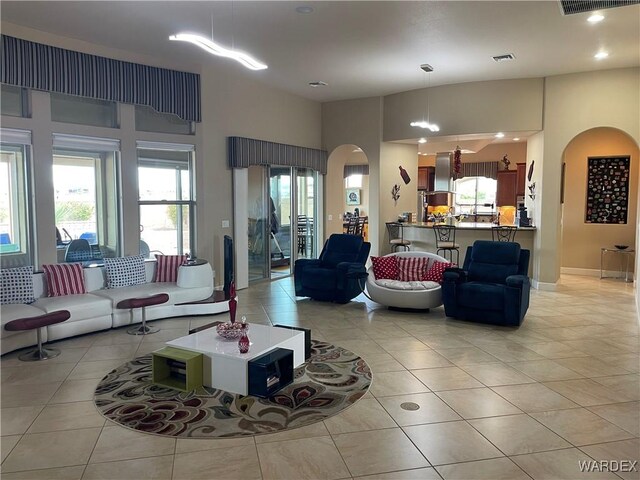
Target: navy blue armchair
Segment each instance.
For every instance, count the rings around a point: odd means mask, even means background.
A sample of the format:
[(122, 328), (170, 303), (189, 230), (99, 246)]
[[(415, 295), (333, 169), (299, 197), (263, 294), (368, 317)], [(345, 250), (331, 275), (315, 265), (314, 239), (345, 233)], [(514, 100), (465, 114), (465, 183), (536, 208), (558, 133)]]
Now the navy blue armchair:
[(475, 241), (472, 247), (468, 247), (463, 268), (447, 269), (444, 274), (442, 293), (446, 316), (465, 320), (519, 327), (523, 320), (529, 305), (530, 285), (528, 270), (530, 254), (529, 250), (521, 249), (519, 243), (507, 242)]
[(317, 300), (347, 303), (362, 292), (360, 284), (367, 275), (365, 265), (370, 249), (370, 243), (364, 242), (361, 236), (345, 234), (333, 234), (325, 243), (319, 259), (300, 259), (295, 262), (294, 273), (295, 291), (297, 296), (309, 297)]

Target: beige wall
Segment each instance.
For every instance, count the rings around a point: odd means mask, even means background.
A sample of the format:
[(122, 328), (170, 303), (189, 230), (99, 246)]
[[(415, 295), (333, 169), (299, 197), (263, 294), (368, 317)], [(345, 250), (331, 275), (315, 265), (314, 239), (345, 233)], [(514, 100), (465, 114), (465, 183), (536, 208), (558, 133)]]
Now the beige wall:
[(631, 136), (637, 144), (640, 140), (640, 68), (627, 68), (556, 76), (545, 78), (544, 141), (544, 153), (540, 163), (536, 158), (536, 169), (543, 162), (540, 196), (540, 220), (538, 225), (540, 230), (539, 280), (545, 284), (556, 284), (560, 272), (561, 244), (560, 227), (561, 223), (560, 192), (561, 167), (564, 150), (571, 140), (580, 133), (593, 128), (605, 126), (617, 128)]
[[(638, 148), (633, 140), (623, 132), (609, 128), (598, 128), (580, 134), (571, 141), (564, 152), (565, 174), (564, 202), (562, 210), (562, 267), (598, 270), (600, 266), (600, 248), (617, 244), (633, 246), (636, 240), (638, 181)], [(587, 158), (602, 156), (627, 156), (631, 156), (631, 167), (628, 216), (626, 225), (610, 224), (593, 224), (585, 223), (585, 212), (587, 177)], [(618, 269), (617, 261), (609, 259), (604, 268)]]
[[(541, 258), (549, 254), (549, 252), (543, 250), (542, 239), (542, 235), (540, 230), (541, 216), (541, 197), (544, 162), (542, 162), (544, 151), (544, 146), (545, 132), (540, 132), (528, 138), (527, 143), (527, 164), (526, 171), (528, 172), (533, 161), (534, 167), (531, 181), (526, 180), (526, 186), (525, 205), (528, 211), (528, 215), (533, 221), (533, 225), (537, 227), (534, 237), (533, 270), (534, 285), (537, 289), (539, 285), (540, 266), (542, 262)], [(535, 198), (531, 198), (529, 186), (535, 183)], [(555, 246), (548, 247), (545, 243), (544, 248), (551, 248), (555, 249)]]
[(384, 97), (384, 120), (383, 141), (404, 140), (423, 136), (424, 130), (410, 126), (411, 122), (425, 118), (428, 91), (430, 121), (439, 125), (440, 129), (439, 136), (446, 135), (516, 131), (537, 131), (542, 129), (543, 91), (543, 78), (533, 78), (529, 79), (501, 80), (440, 86), (404, 92)]
[[(325, 237), (341, 228), (341, 220), (337, 219), (338, 206), (333, 203), (336, 191), (343, 186), (342, 179), (343, 163), (333, 156), (334, 149), (342, 145), (357, 146), (362, 149), (368, 160), (370, 170), (369, 181), (369, 240), (371, 244), (371, 254), (378, 255), (379, 239), (373, 232), (379, 231), (380, 207), (379, 199), (380, 195), (382, 108), (382, 97), (371, 97), (360, 99), (322, 103), (322, 145), (330, 153), (328, 165), (328, 173), (325, 184)], [(330, 214), (333, 220), (328, 220)], [(338, 177), (340, 181), (338, 187)]]
[[(379, 236), (381, 243), (380, 254), (390, 253), (391, 249), (388, 243), (389, 238), (385, 223), (391, 221), (397, 221), (399, 215), (404, 212), (417, 213), (417, 183), (418, 179), (417, 162), (417, 145), (383, 142), (381, 146), (380, 179), (380, 215)], [(400, 186), (400, 196), (396, 204), (392, 198), (391, 191), (395, 184)], [(411, 180), (409, 184), (405, 184), (400, 174), (399, 165), (407, 171)]]

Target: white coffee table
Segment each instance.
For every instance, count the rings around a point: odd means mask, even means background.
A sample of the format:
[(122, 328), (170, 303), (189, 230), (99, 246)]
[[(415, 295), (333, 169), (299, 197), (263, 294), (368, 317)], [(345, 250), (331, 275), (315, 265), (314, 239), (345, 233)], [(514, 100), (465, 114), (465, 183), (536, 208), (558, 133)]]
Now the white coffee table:
[(304, 332), (284, 328), (272, 327), (256, 324), (249, 324), (249, 336), (251, 344), (249, 352), (245, 354), (239, 353), (238, 340), (225, 340), (218, 336), (214, 327), (167, 342), (167, 346), (203, 353), (203, 386), (220, 389), (233, 393), (244, 395), (248, 395), (248, 362), (275, 348), (281, 348), (293, 350), (293, 367), (297, 367), (305, 362), (305, 339)]

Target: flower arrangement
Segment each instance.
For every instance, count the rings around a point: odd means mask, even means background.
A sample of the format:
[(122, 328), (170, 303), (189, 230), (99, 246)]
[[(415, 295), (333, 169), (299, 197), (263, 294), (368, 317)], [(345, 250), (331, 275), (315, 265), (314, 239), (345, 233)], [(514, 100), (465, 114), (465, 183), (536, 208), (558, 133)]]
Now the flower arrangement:
[(459, 146), (456, 146), (456, 148), (454, 152), (454, 176), (456, 179), (460, 177), (459, 176), (461, 172), (461, 150)]

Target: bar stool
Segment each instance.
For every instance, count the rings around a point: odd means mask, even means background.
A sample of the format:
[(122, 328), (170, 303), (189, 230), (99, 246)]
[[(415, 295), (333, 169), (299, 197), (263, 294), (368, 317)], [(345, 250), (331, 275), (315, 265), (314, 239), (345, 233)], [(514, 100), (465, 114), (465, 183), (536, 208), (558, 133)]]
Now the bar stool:
[(517, 226), (492, 226), (492, 240), (502, 242), (513, 242), (517, 231)]
[(63, 322), (70, 318), (70, 312), (66, 310), (60, 310), (37, 316), (18, 319), (8, 322), (4, 328), (8, 331), (23, 331), (37, 329), (37, 348), (24, 353), (17, 357), (22, 361), (36, 361), (45, 360), (56, 357), (61, 354), (60, 350), (52, 348), (44, 348), (42, 344), (41, 333), (41, 329), (47, 326)]
[(449, 225), (435, 225), (433, 228), (436, 239), (436, 247), (437, 249), (436, 254), (440, 254), (441, 250), (443, 258), (447, 258), (447, 251), (449, 255), (449, 261), (453, 264), (453, 253), (455, 250), (456, 256), (456, 261), (455, 263), (459, 265), (459, 244), (455, 243), (456, 227)]
[(141, 326), (129, 328), (126, 332), (131, 335), (145, 335), (157, 333), (160, 329), (156, 327), (150, 327), (146, 325), (146, 307), (166, 303), (169, 299), (169, 295), (165, 293), (144, 297), (131, 298), (120, 301), (117, 305), (117, 308), (124, 309), (130, 309), (132, 323), (133, 321), (133, 312), (135, 308), (141, 308), (142, 318)]
[(398, 247), (403, 247), (406, 251), (410, 250), (411, 241), (404, 239), (403, 232), (403, 224), (399, 222), (386, 222), (386, 226), (388, 231), (389, 237), (389, 242), (391, 245), (394, 252), (396, 252)]

